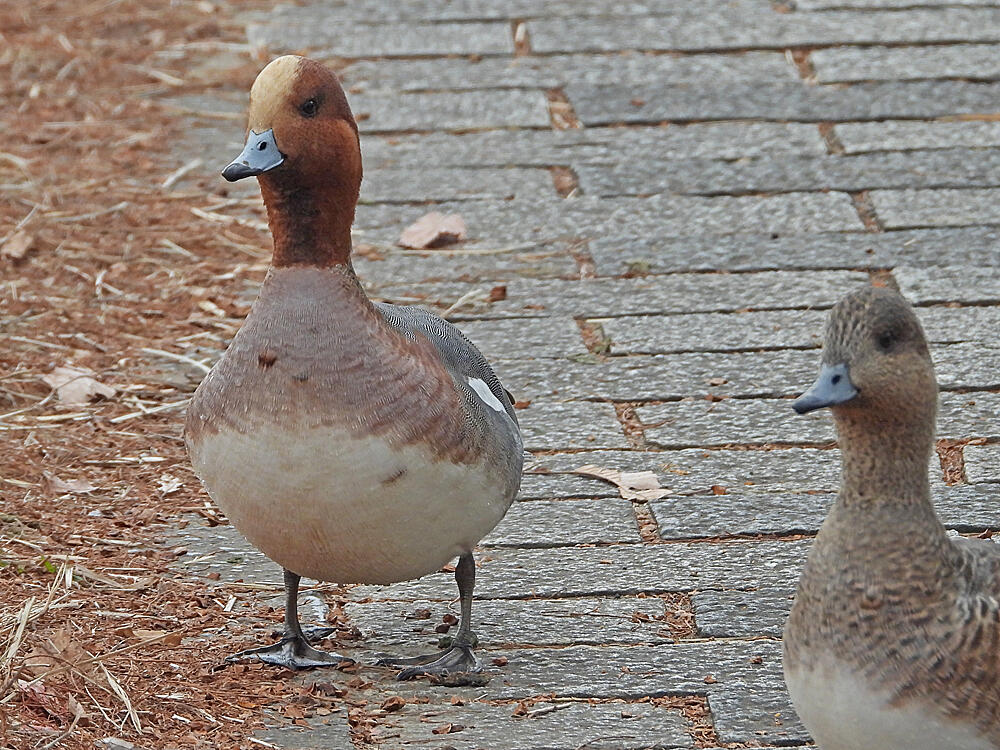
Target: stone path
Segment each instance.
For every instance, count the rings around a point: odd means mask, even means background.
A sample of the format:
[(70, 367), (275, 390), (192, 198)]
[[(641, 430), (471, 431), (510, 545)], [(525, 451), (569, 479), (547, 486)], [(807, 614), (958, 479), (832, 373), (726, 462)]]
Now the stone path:
[[(362, 712), (379, 747), (541, 749), (803, 745), (810, 742), (782, 687), (779, 638), (800, 565), (837, 485), (838, 459), (828, 414), (796, 418), (788, 401), (815, 376), (824, 312), (843, 294), (875, 277), (898, 285), (917, 306), (930, 338), (943, 392), (939, 434), (968, 444), (948, 452), (949, 484), (937, 459), (932, 467), (938, 508), (949, 527), (966, 532), (999, 527), (1000, 409), (1000, 286), (997, 280), (1000, 200), (1000, 4), (994, 0), (551, 0), (345, 0), (276, 10), (248, 20), (248, 41), (273, 53), (307, 50), (340, 65), (362, 131), (366, 171), (354, 240), (368, 247), (355, 264), (373, 296), (445, 310), (492, 359), (503, 381), (528, 406), (519, 412), (530, 458), (519, 502), (481, 548), (475, 617), (491, 679), (483, 686), (452, 688), (393, 683), (383, 672), (309, 674), (304, 680), (332, 681), (366, 704)], [(352, 589), (346, 614), (365, 636), (353, 653), (429, 647), (442, 616), (455, 610), (453, 577), (443, 572), (409, 584)], [(191, 525), (182, 534), (191, 573), (276, 583), (279, 573), (227, 528)], [(257, 739), (284, 748), (364, 746), (343, 711), (307, 717), (311, 730), (280, 722)], [(472, 239), (451, 249), (416, 254), (393, 246), (402, 228), (431, 209), (463, 214)], [(613, 486), (571, 473), (582, 464), (655, 472), (672, 494), (647, 504), (621, 500)], [(192, 130), (190, 148), (201, 149), (208, 164), (221, 164), (241, 148), (238, 120), (202, 119)], [(232, 90), (211, 108), (242, 114), (246, 92)], [(408, 700), (398, 712), (379, 708), (392, 695)]]

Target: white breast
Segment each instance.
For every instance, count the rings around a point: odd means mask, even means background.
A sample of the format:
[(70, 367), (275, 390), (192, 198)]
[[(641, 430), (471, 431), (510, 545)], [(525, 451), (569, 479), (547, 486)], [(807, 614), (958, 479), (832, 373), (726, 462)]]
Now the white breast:
[(973, 725), (951, 720), (939, 713), (933, 705), (912, 703), (899, 706), (889, 706), (887, 695), (873, 689), (848, 670), (824, 666), (811, 670), (785, 670), (786, 683), (797, 712), (818, 745), (824, 750), (998, 750), (996, 746), (978, 732)]
[(268, 429), (267, 433), (242, 434), (230, 432), (206, 434), (192, 450), (193, 467), (215, 501), (240, 533), (274, 561), (299, 575), (343, 583), (389, 583), (419, 577), (439, 569), (444, 563), (470, 549), (501, 520), (510, 502), (499, 483), (478, 466), (431, 460), (430, 454), (420, 447), (391, 448), (379, 437), (360, 437), (341, 430), (318, 428), (300, 433)]

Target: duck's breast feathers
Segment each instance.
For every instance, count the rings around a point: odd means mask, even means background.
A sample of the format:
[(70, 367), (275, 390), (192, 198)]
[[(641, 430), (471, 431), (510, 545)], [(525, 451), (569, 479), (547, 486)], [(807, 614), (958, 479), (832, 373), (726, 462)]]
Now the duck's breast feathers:
[[(434, 320), (455, 332), (445, 356), (433, 337), (412, 326), (404, 329), (390, 325), (367, 300), (349, 269), (291, 267), (272, 271), (254, 308), (222, 359), (200, 385), (190, 408), (187, 426), (188, 442), (197, 442), (201, 433), (223, 430), (250, 433), (267, 426), (300, 429), (335, 426), (363, 436), (380, 436), (393, 445), (422, 445), (433, 460), (484, 464), (509, 483), (520, 476), (521, 440), (514, 419), (506, 409), (501, 414), (474, 391), (476, 378), (503, 404), (503, 392), (486, 361), (453, 327), (425, 313), (429, 321), (406, 310), (401, 317), (431, 325)], [(456, 376), (457, 363), (464, 363), (466, 377)]]

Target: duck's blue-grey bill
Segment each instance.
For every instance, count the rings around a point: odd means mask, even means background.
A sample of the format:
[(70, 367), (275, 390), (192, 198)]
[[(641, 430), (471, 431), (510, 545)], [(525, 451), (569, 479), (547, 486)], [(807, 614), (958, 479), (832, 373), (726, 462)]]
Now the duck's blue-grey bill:
[(222, 176), (228, 181), (232, 182), (245, 178), (259, 175), (282, 164), (284, 160), (284, 156), (277, 146), (272, 128), (259, 134), (250, 131), (244, 148), (240, 155), (222, 171)]
[(802, 414), (822, 408), (828, 407), (847, 402), (857, 396), (858, 392), (850, 379), (848, 366), (844, 363), (833, 365), (824, 365), (815, 383), (793, 403), (793, 407), (797, 413)]

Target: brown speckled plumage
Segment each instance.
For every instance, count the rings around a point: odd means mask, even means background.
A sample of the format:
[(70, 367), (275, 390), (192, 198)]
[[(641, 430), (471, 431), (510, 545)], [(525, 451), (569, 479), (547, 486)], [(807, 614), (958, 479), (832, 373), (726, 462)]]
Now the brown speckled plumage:
[(843, 460), (841, 490), (811, 549), (785, 629), (784, 654), (786, 674), (807, 672), (822, 663), (834, 663), (859, 676), (872, 690), (886, 695), (890, 706), (915, 706), (976, 730), (997, 748), (1000, 742), (1000, 549), (990, 543), (949, 538), (934, 512), (929, 493), (928, 463), (932, 455), (938, 392), (926, 341), (914, 312), (901, 296), (887, 289), (867, 288), (842, 300), (831, 313), (822, 355), (825, 364), (846, 363), (858, 396), (833, 408)]

